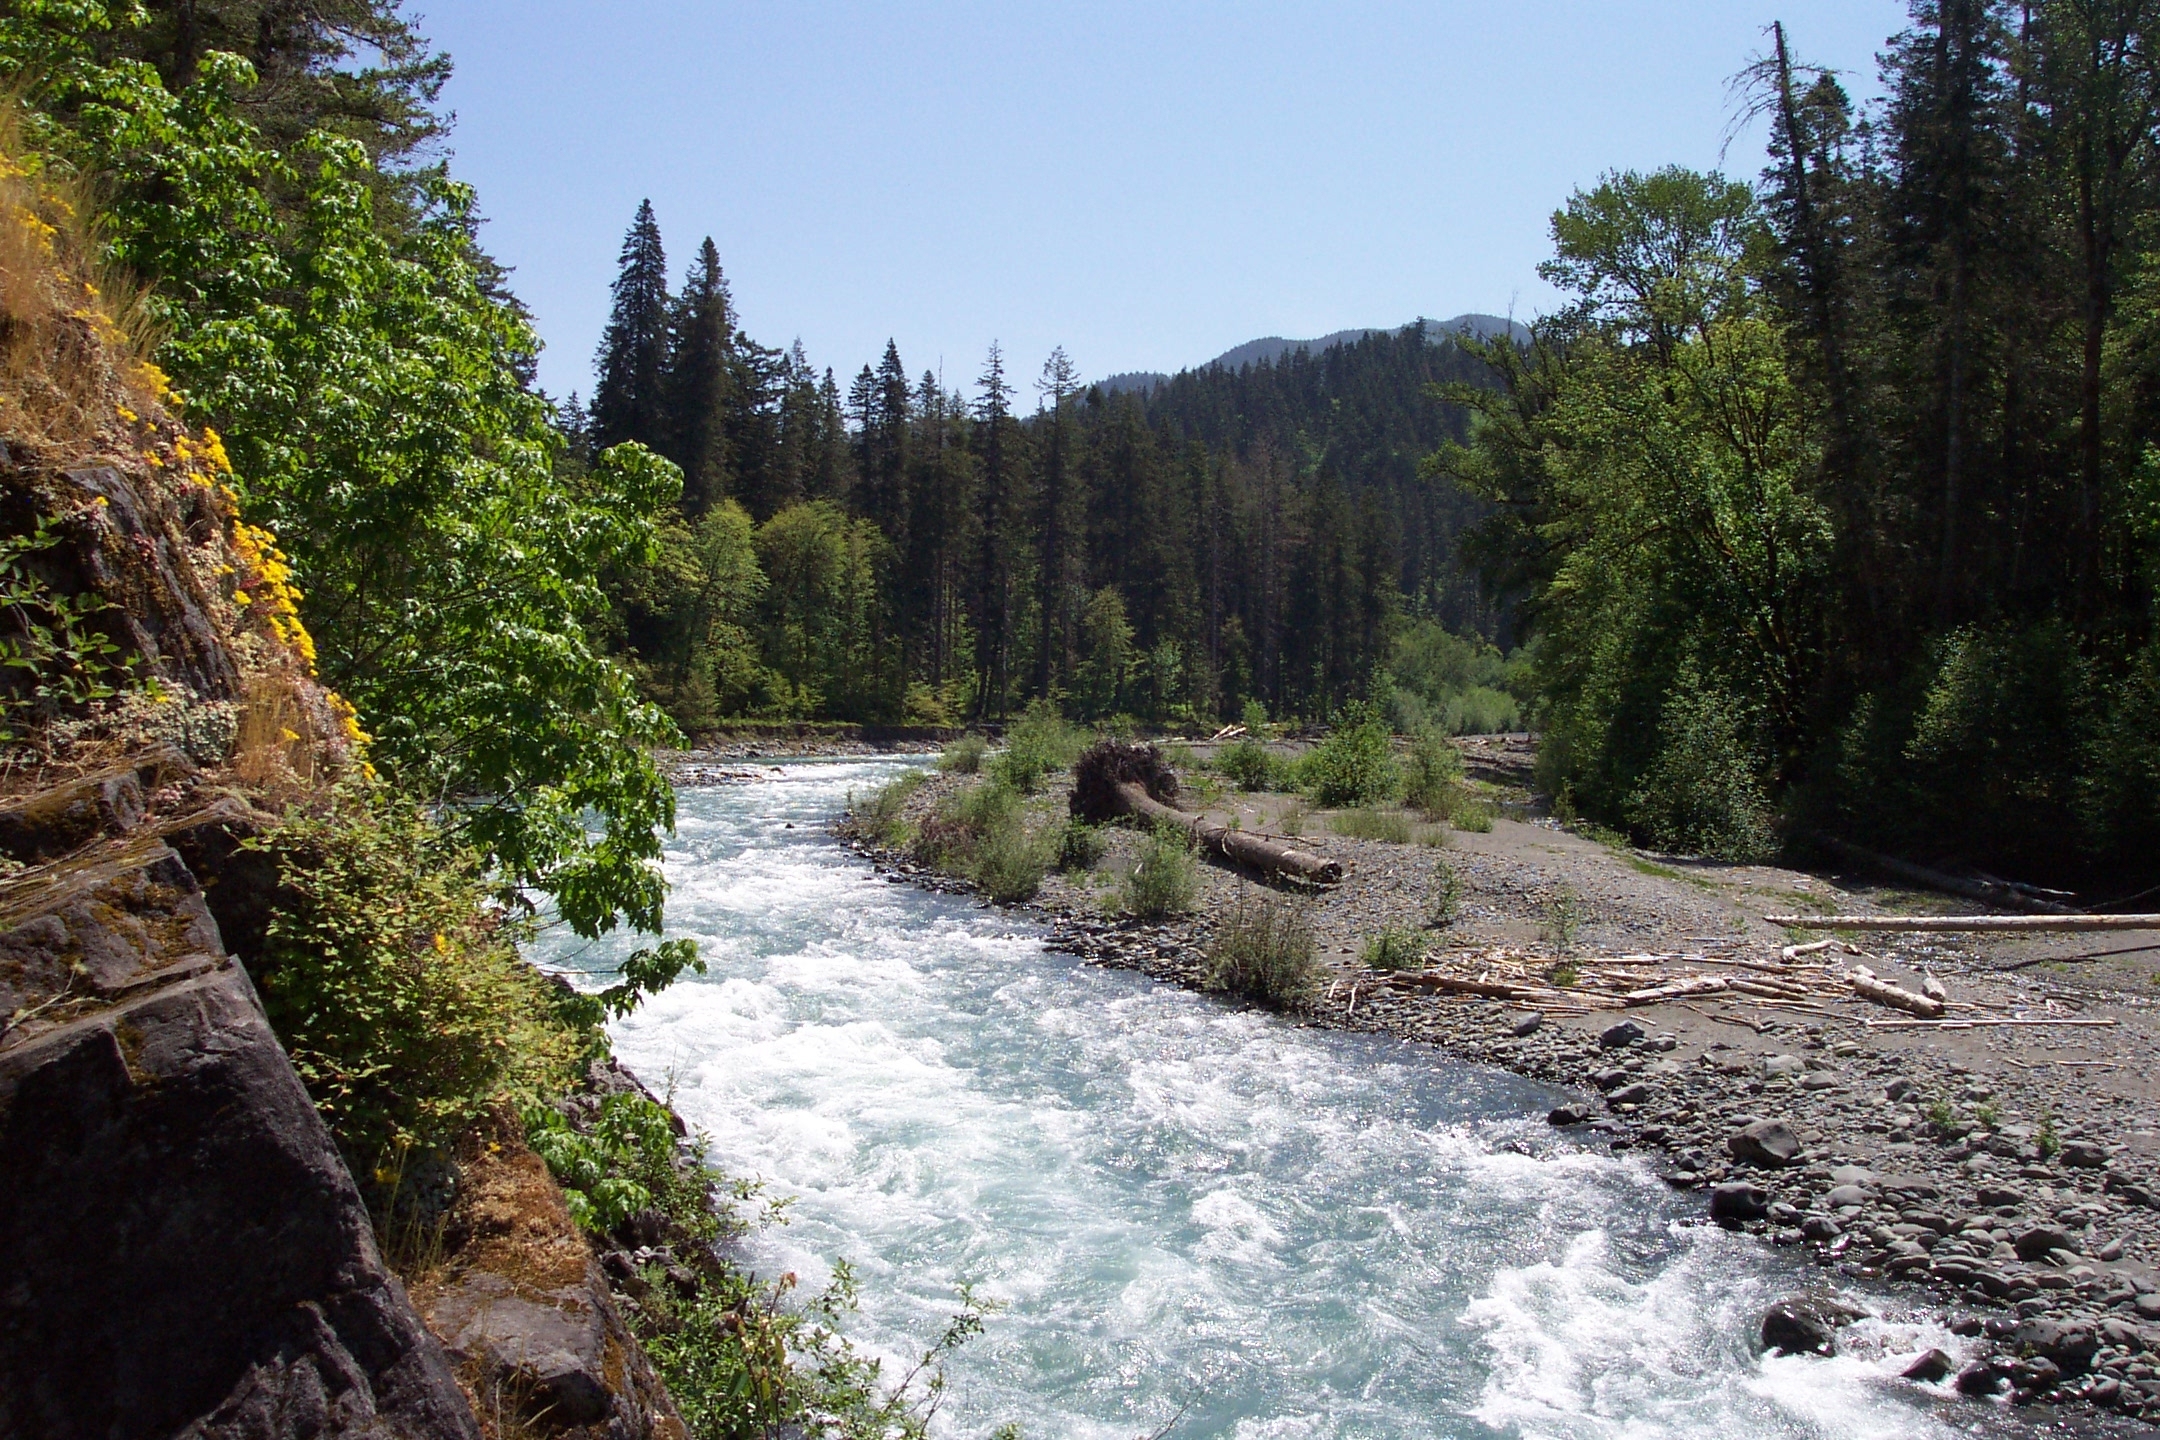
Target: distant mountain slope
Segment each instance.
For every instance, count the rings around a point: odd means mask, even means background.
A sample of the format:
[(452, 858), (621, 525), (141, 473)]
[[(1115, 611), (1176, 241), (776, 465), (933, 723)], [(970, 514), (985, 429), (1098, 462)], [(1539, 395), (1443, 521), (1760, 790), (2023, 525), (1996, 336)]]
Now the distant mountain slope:
[[(1528, 339), (1528, 327), (1510, 319), (1471, 311), (1438, 323), (1421, 317), (1409, 324), (1385, 330), (1376, 328), (1346, 329), (1313, 339), (1288, 339), (1277, 336), (1262, 337), (1233, 347), (1193, 370), (1221, 367), (1230, 370), (1265, 361), (1274, 362), (1290, 352), (1302, 350), (1316, 355), (1338, 344), (1354, 343), (1374, 334), (1398, 334), (1421, 322), (1426, 325), (1429, 337), (1436, 343), (1466, 330), (1481, 340), (1497, 333), (1510, 333), (1519, 339)], [(1106, 393), (1146, 391), (1168, 383), (1171, 377), (1161, 372), (1121, 372), (1097, 382)]]

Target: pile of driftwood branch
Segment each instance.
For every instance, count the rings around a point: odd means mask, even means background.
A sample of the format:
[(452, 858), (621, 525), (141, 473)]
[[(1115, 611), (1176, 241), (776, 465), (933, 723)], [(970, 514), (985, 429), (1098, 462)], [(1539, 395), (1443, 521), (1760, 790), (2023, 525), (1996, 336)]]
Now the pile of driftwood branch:
[(1943, 1015), (1947, 1001), (1882, 981), (1864, 966), (1846, 967), (1840, 959), (1816, 960), (1828, 947), (1791, 947), (1777, 962), (1703, 952), (1649, 953), (1572, 958), (1540, 956), (1508, 946), (1480, 950), (1446, 952), (1430, 956), (1426, 968), (1391, 975), (1387, 982), (1397, 988), (1481, 996), (1565, 1012), (1630, 1008), (1695, 999), (1729, 999), (1784, 1008), (1807, 1008), (1855, 996), (1931, 1019)]
[[(1720, 1002), (1787, 1011), (1879, 1027), (2110, 1026), (2113, 1020), (2076, 1018), (2050, 1006), (2043, 1015), (1986, 1013), (1989, 1007), (1952, 999), (1940, 981), (1925, 972), (1917, 990), (1877, 976), (1858, 950), (1835, 940), (1783, 947), (1775, 961), (1727, 953), (1690, 952), (1557, 958), (1506, 946), (1429, 955), (1423, 968), (1384, 976), (1379, 983), (1403, 990), (1496, 999), (1560, 1015), (1630, 1009), (1667, 1003)], [(1866, 1018), (1867, 1012), (1833, 1011), (1825, 1006), (1856, 1001), (1898, 1012), (1894, 1017)]]

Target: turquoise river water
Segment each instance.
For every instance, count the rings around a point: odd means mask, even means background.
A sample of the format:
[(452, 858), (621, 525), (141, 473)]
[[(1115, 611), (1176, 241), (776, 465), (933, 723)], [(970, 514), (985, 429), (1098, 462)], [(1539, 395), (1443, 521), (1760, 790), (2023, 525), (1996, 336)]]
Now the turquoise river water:
[[(971, 902), (885, 882), (826, 831), (849, 792), (882, 784), (902, 761), (791, 763), (749, 784), (685, 791), (668, 859), (670, 933), (697, 938), (709, 963), (616, 1028), (618, 1054), (710, 1137), (713, 1163), (793, 1199), (791, 1222), (748, 1243), (754, 1268), (819, 1285), (838, 1256), (856, 1266), (864, 1304), (848, 1330), (859, 1345), (900, 1362), (936, 1337), (965, 1279), (1003, 1307), (952, 1362), (938, 1434), (972, 1438), (1012, 1420), (1033, 1440), (1235, 1437), (1933, 1437), (1961, 1433), (1978, 1411), (1891, 1379), (1916, 1351), (1959, 1342), (1919, 1320), (1864, 1320), (1837, 1358), (1761, 1358), (1749, 1342), (1763, 1306), (1808, 1278), (1774, 1251), (1700, 1223), (1701, 1197), (1671, 1193), (1644, 1164), (1557, 1136), (1542, 1120), (1557, 1091), (1400, 1042), (1307, 1028), (1047, 951), (1028, 924)], [(536, 958), (573, 970), (607, 965), (612, 948), (551, 939)]]

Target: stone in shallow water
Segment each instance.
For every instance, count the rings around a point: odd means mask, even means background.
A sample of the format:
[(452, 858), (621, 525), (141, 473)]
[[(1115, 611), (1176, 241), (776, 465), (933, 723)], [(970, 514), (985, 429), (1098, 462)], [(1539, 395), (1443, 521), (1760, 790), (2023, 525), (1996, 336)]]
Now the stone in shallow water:
[(1789, 1297), (1773, 1304), (1765, 1313), (1761, 1327), (1761, 1340), (1764, 1348), (1782, 1354), (1834, 1354), (1836, 1349), (1836, 1327), (1845, 1318), (1841, 1311), (1828, 1308), (1808, 1297)]
[(1955, 1367), (1955, 1360), (1943, 1350), (1936, 1348), (1925, 1352), (1899, 1373), (1903, 1378), (1920, 1383), (1938, 1383), (1949, 1375)]
[(1571, 1126), (1581, 1124), (1589, 1118), (1589, 1113), (1585, 1107), (1574, 1104), (1563, 1104), (1552, 1109), (1547, 1116), (1549, 1124), (1557, 1126)]
[(1761, 1187), (1745, 1180), (1721, 1183), (1712, 1187), (1710, 1193), (1710, 1215), (1713, 1220), (1723, 1223), (1736, 1223), (1760, 1219), (1768, 1214), (1769, 1194)]

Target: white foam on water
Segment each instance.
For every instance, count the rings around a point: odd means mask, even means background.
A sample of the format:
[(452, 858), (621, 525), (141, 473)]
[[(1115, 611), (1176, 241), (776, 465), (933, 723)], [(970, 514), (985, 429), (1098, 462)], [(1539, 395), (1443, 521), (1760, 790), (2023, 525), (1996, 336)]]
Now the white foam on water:
[[(1948, 1403), (1887, 1382), (1904, 1357), (1950, 1338), (1893, 1320), (1853, 1327), (1848, 1358), (1759, 1359), (1750, 1343), (1763, 1306), (1807, 1278), (1771, 1251), (1693, 1223), (1702, 1201), (1673, 1195), (1644, 1166), (1574, 1145), (1542, 1123), (1550, 1089), (1386, 1040), (1307, 1029), (1047, 952), (1026, 926), (966, 901), (887, 884), (822, 833), (849, 789), (867, 790), (898, 771), (889, 763), (794, 765), (750, 784), (685, 793), (669, 857), (671, 931), (700, 939), (711, 971), (680, 982), (616, 1028), (617, 1052), (710, 1137), (713, 1162), (793, 1200), (791, 1224), (756, 1235), (746, 1253), (762, 1274), (793, 1270), (813, 1289), (845, 1257), (861, 1276), (863, 1306), (849, 1333), (903, 1368), (941, 1329), (962, 1279), (1006, 1307), (954, 1360), (939, 1435), (976, 1436), (1013, 1419), (1034, 1439), (1131, 1440), (1179, 1418), (1171, 1437), (1917, 1437), (1953, 1434), (1930, 1411)], [(541, 959), (594, 968), (628, 941), (548, 943)]]

